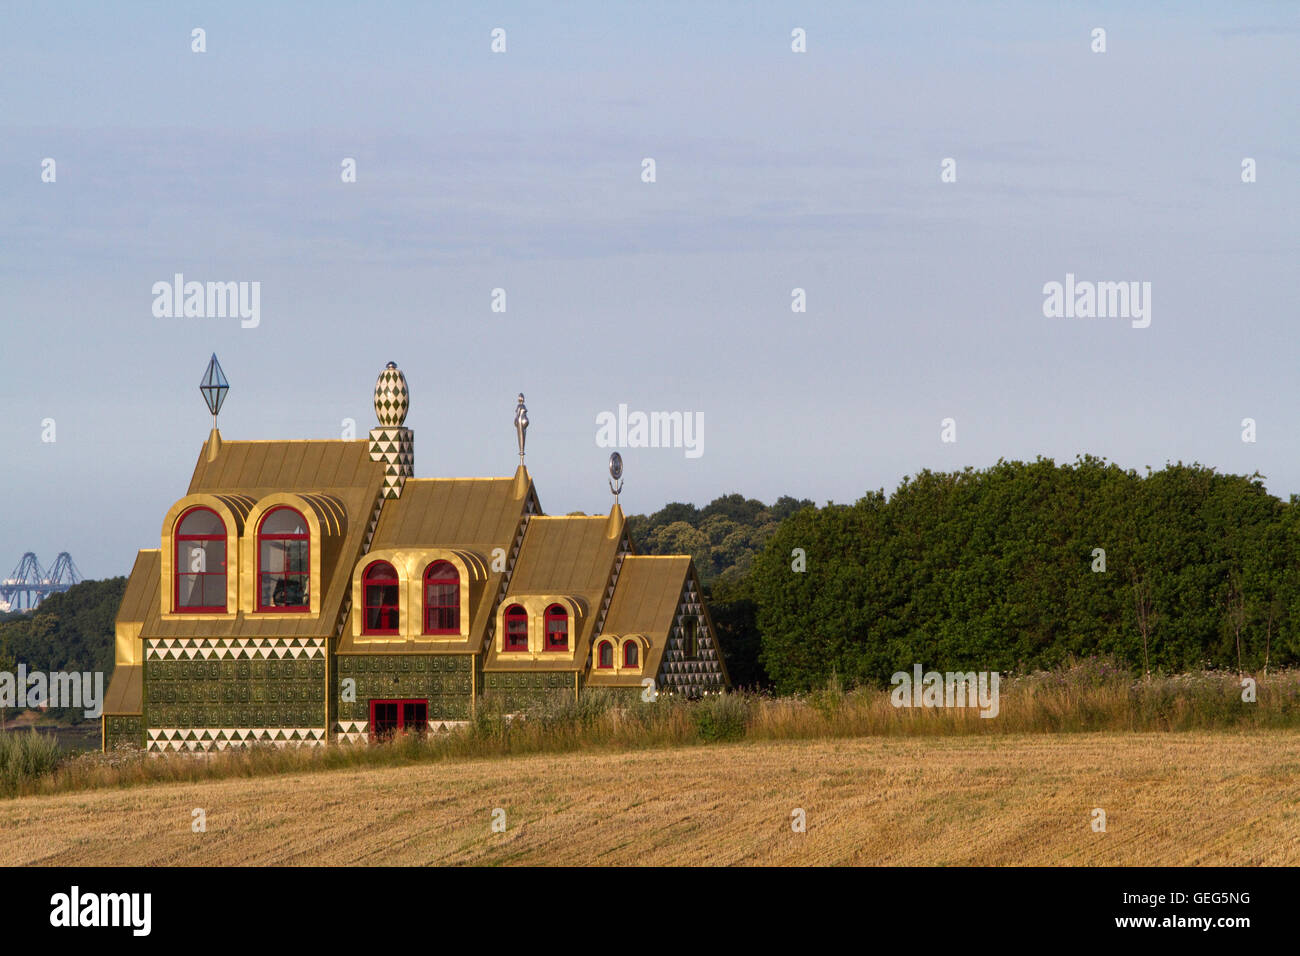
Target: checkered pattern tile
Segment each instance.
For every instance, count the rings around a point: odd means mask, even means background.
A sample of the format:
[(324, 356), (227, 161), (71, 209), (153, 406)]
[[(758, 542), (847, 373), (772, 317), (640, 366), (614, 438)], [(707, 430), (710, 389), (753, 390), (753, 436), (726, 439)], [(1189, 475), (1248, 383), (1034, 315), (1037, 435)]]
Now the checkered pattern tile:
[[(369, 721), (340, 721), (335, 723), (335, 734), (337, 742), (352, 744), (364, 744), (369, 742)], [(469, 725), (469, 721), (443, 720), (428, 720), (427, 724), (430, 732), (446, 732)]]
[(252, 660), (257, 659), (280, 660), (286, 659), (303, 660), (316, 660), (325, 658), (325, 638), (272, 638), (180, 639), (164, 638), (144, 640), (146, 660)]
[(413, 431), (403, 427), (379, 427), (370, 430), (369, 452), (371, 461), (383, 462), (385, 466), (385, 480), (382, 495), (383, 499), (395, 499), (399, 497), (405, 480), (414, 475), (413, 456)]
[(381, 372), (376, 383), (374, 394), (374, 405), (378, 421), (384, 426), (399, 427), (404, 423), (410, 404), (409, 390), (403, 373), (395, 367), (389, 367)]
[(150, 728), (147, 733), (147, 751), (153, 753), (180, 752), (209, 752), (260, 744), (271, 744), (278, 747), (291, 746), (322, 746), (325, 742), (325, 728)]

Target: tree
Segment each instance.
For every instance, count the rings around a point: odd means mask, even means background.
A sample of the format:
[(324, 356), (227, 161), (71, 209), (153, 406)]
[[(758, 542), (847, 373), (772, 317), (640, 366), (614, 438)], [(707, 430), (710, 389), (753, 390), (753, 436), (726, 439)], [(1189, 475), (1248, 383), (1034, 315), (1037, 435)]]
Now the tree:
[[(765, 668), (781, 691), (804, 690), (824, 684), (833, 672), (844, 679), (883, 686), (894, 671), (918, 664), (941, 670), (1023, 670), (1055, 666), (1076, 655), (1117, 656), (1140, 674), (1218, 666), (1250, 667), (1300, 661), (1300, 506), (1269, 496), (1259, 476), (1224, 475), (1199, 464), (1172, 463), (1144, 476), (1090, 455), (1071, 463), (1000, 461), (987, 469), (908, 475), (889, 498), (876, 491), (852, 506), (807, 507), (791, 514), (766, 541), (749, 574)], [(792, 571), (791, 552), (798, 547), (807, 554), (807, 572)]]

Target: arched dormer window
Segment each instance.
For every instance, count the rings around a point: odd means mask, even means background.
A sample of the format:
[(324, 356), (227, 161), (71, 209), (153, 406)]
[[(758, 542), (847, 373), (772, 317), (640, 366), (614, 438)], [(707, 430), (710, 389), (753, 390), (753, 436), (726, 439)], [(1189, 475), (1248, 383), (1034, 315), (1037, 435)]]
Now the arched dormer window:
[(278, 506), (267, 512), (260, 524), (257, 537), (258, 561), (257, 612), (305, 612), (309, 610), (310, 556), (310, 535), (306, 521), (296, 509)]
[(505, 613), (504, 651), (519, 652), (528, 650), (528, 616), (526, 611), (522, 606), (515, 604), (508, 608)]
[(633, 640), (629, 640), (624, 645), (624, 656), (623, 667), (635, 668), (639, 666), (639, 649), (637, 643)]
[(375, 561), (367, 567), (363, 575), (363, 634), (397, 634), (399, 625), (399, 579), (393, 566), (386, 561)]
[(599, 643), (598, 652), (598, 657), (597, 664), (598, 668), (605, 669), (613, 668), (614, 664), (614, 653), (613, 644), (609, 641), (603, 641)]
[(173, 608), (178, 612), (226, 613), (227, 609), (227, 533), (224, 521), (211, 508), (197, 507), (186, 512), (177, 523), (175, 537)]
[(547, 608), (544, 618), (545, 626), (545, 636), (544, 651), (568, 651), (568, 614), (559, 604), (553, 604)]
[(453, 565), (446, 561), (435, 561), (426, 570), (424, 584), (424, 634), (460, 634), (460, 582), (459, 573)]

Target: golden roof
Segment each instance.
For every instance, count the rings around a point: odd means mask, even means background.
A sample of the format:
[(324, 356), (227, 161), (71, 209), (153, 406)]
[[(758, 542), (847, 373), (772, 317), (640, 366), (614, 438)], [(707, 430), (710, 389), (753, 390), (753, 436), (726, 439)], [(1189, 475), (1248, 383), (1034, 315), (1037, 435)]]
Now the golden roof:
[(257, 498), (271, 493), (312, 491), (327, 492), (345, 488), (364, 488), (374, 483), (376, 472), (382, 484), (383, 465), (370, 460), (367, 440), (352, 441), (330, 440), (289, 441), (224, 441), (214, 461), (207, 460), (207, 444), (197, 462), (188, 493), (243, 493)]
[(523, 512), (524, 501), (516, 497), (514, 478), (465, 478), (427, 479), (413, 478), (406, 481), (400, 498), (385, 502), (371, 547), (375, 550), (409, 547), (463, 548), (482, 552), (482, 557), (490, 560), (492, 548), (509, 548)]
[(539, 516), (531, 520), (510, 586), (509, 595), (559, 593), (598, 598), (606, 585), (619, 544), (619, 538), (606, 536), (606, 516)]
[(572, 654), (525, 662), (499, 661), (494, 643), (485, 663), (489, 669), (538, 671), (583, 669), (590, 643), (624, 536), (621, 527), (611, 537), (607, 516), (536, 516), (530, 519), (520, 554), (503, 604), (508, 605), (513, 599), (528, 596), (562, 596), (578, 599), (583, 612), (573, 635)]
[(143, 666), (118, 664), (115, 668), (105, 695), (102, 712), (107, 715), (133, 715), (142, 713), (143, 687)]
[(617, 586), (604, 627), (604, 632), (617, 635), (640, 634), (652, 639), (661, 636), (666, 638), (682, 593), (691, 558), (687, 556), (627, 556), (620, 573)]
[(654, 677), (658, 673), (692, 562), (690, 556), (628, 556), (624, 560), (602, 634), (620, 637), (633, 634), (644, 635), (649, 645), (640, 673), (633, 676), (624, 674), (617, 676), (593, 668), (587, 682), (593, 686), (619, 684), (639, 684), (642, 676)]
[(370, 549), (374, 552), (392, 549), (442, 549), (474, 552), (489, 569), (486, 581), (478, 580), (471, 585), (470, 605), (473, 610), (469, 643), (415, 640), (392, 646), (370, 643), (359, 646), (347, 629), (337, 651), (344, 653), (478, 652), (494, 609), (492, 598), (499, 593), (504, 571), (493, 570), (495, 550), (510, 554), (530, 500), (534, 511), (540, 510), (530, 480), (521, 481), (518, 473), (515, 478), (445, 478), (407, 479), (399, 499), (385, 501)]
[[(209, 461), (205, 447), (197, 462), (188, 494), (207, 493), (227, 499), (237, 496), (256, 500), (274, 493), (301, 494), (326, 522), (344, 532), (341, 546), (323, 549), (321, 612), (316, 616), (301, 614), (249, 617), (241, 612), (228, 618), (162, 619), (158, 591), (161, 573), (157, 551), (140, 587), (150, 589), (142, 638), (263, 637), (329, 637), (334, 633), (339, 608), (350, 592), (351, 572), (360, 555), (366, 528), (384, 480), (383, 465), (370, 459), (367, 441), (322, 440), (318, 441), (224, 441), (213, 461)], [(138, 559), (127, 591), (134, 589), (141, 564)]]
[(139, 551), (128, 581), (115, 621), (120, 624), (143, 623), (149, 619), (149, 610), (154, 611), (154, 619), (158, 617), (160, 574), (160, 552), (156, 549)]

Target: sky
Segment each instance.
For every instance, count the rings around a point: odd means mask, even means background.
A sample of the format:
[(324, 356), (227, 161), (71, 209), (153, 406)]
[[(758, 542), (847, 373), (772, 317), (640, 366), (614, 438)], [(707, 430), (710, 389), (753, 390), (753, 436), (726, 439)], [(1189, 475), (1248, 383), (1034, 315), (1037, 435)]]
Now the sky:
[[(513, 420), (516, 393), (528, 398), (528, 465), (547, 513), (608, 511), (607, 456), (595, 424), (601, 413), (679, 411), (704, 422), (699, 449), (623, 447), (626, 512), (729, 494), (850, 502), (918, 472), (1091, 453), (1139, 470), (1181, 460), (1264, 477), (1272, 494), (1300, 493), (1300, 387), (1295, 374), (1300, 203), (1300, 6), (1290, 3), (997, 3), (313, 4), (309, 9), (241, 3), (32, 4), (8, 1), (0, 12), (0, 575), (33, 550), (45, 566), (66, 550), (88, 578), (128, 573), (138, 548), (158, 548), (163, 514), (185, 491), (212, 421), (197, 386), (213, 352), (232, 385), (219, 422), (225, 440), (339, 438), (348, 418), (362, 437), (373, 424), (372, 385), (387, 361), (397, 362), (410, 383), (417, 477), (511, 475), (517, 462)], [(155, 316), (153, 286), (179, 273), (188, 281), (259, 282), (260, 319)], [(1150, 282), (1149, 321), (1044, 315), (1046, 283)], [(356, 182), (343, 182), (344, 159), (356, 160)], [(492, 311), (493, 289), (505, 289), (505, 312)]]

